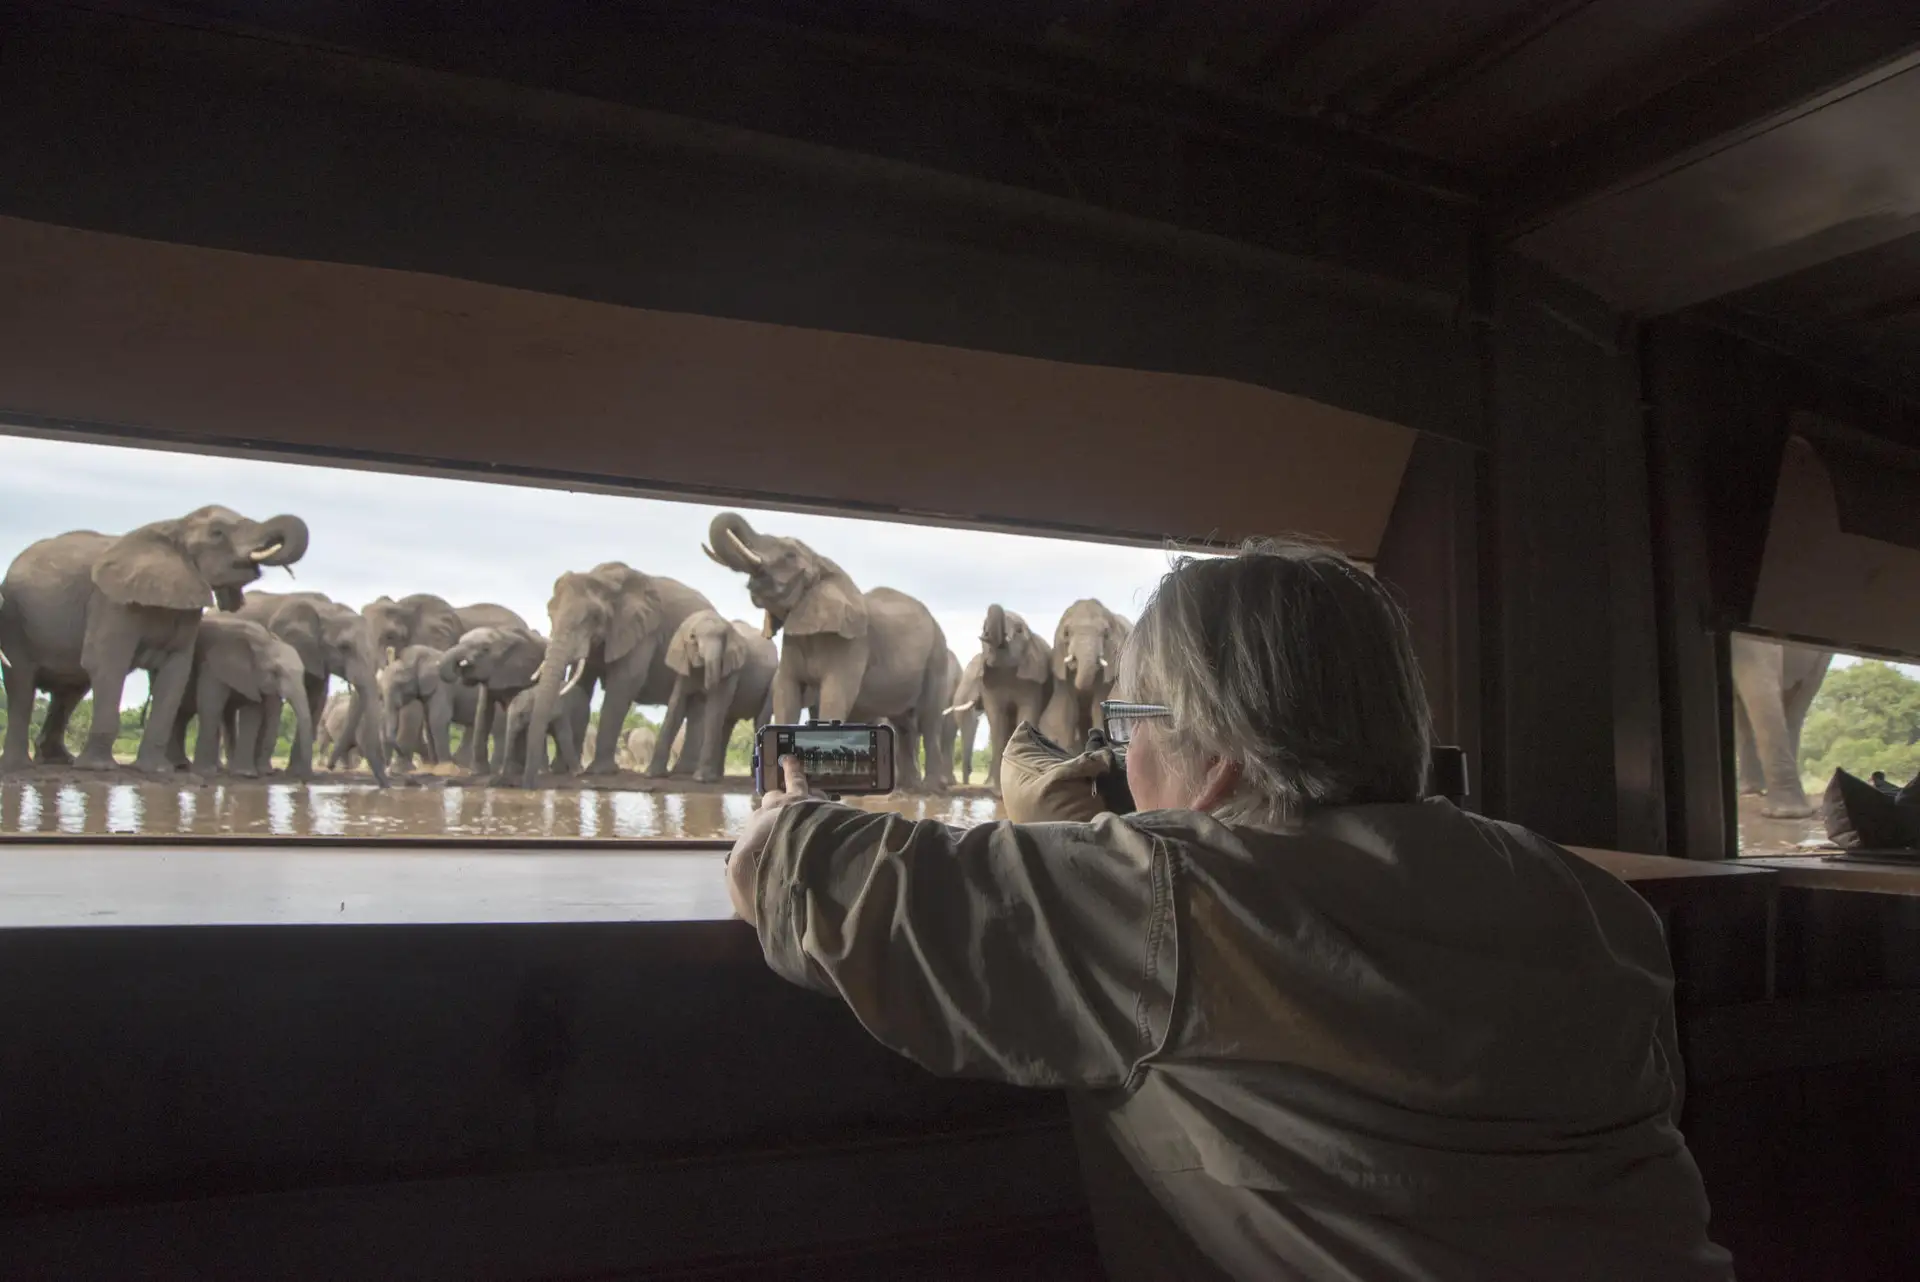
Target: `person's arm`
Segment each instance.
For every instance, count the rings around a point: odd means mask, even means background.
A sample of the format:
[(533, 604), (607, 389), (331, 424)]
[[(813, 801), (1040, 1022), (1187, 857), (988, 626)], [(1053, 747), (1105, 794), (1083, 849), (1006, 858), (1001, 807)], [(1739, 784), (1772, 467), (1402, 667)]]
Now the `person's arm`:
[(1166, 1038), (1175, 987), (1172, 888), (1168, 855), (1152, 837), (1112, 817), (1090, 824), (984, 825), (967, 831), (834, 805), (802, 802), (786, 807), (770, 833), (756, 873), (754, 914), (768, 964), (787, 979), (842, 998), (876, 1040), (938, 1073), (992, 1078), (1027, 1086), (1119, 1087)]

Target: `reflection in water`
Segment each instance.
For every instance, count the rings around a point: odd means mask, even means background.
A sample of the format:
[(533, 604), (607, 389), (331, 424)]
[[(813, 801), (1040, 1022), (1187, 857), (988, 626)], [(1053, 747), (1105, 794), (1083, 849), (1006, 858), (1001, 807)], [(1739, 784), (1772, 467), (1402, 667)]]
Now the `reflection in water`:
[[(713, 839), (737, 836), (754, 810), (753, 799), (745, 793), (661, 793), (600, 789), (530, 791), (465, 787), (376, 789), (362, 785), (237, 782), (200, 787), (160, 782), (0, 780), (0, 832), (39, 833), (51, 814), (53, 831), (74, 835), (94, 834), (335, 836), (372, 839), (405, 836), (661, 839)], [(849, 798), (862, 808), (968, 826), (1000, 817), (996, 800), (983, 796), (917, 797)]]
[(142, 831), (144, 802), (137, 789), (129, 785), (122, 784), (109, 787), (105, 806), (107, 831), (114, 833), (136, 834)]

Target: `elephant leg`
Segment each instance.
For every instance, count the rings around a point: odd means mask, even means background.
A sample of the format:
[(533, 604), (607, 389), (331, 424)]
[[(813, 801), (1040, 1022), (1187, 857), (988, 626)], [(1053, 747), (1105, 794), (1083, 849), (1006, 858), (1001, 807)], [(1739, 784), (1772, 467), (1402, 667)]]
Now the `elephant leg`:
[(44, 765), (70, 765), (74, 760), (67, 743), (67, 732), (72, 714), (83, 696), (83, 691), (69, 687), (50, 691), (47, 711), (38, 748), (38, 761)]
[(1737, 697), (1734, 701), (1735, 741), (1739, 793), (1743, 795), (1759, 795), (1765, 792), (1765, 779), (1752, 727), (1743, 703)]
[(805, 706), (805, 686), (792, 666), (783, 662), (776, 671), (772, 685), (773, 723), (789, 725), (798, 723), (801, 712)]
[[(632, 707), (640, 683), (637, 677), (617, 675), (609, 669), (605, 679), (605, 692), (594, 742), (593, 760), (585, 767), (585, 773), (592, 775), (611, 774), (617, 771), (616, 749), (626, 716)], [(693, 735), (689, 726), (689, 739)]]
[(646, 768), (646, 773), (651, 777), (663, 777), (668, 773), (672, 743), (687, 717), (690, 703), (698, 705), (699, 695), (690, 695), (676, 683), (661, 723), (652, 757)]
[(5, 748), (0, 751), (0, 774), (27, 768), (30, 764), (31, 710), (35, 703), (38, 672), (36, 667), (10, 657), (10, 664), (4, 668), (4, 684), (10, 715), (6, 731)]
[[(277, 742), (278, 704), (276, 699), (271, 724), (266, 716), (264, 703), (242, 702), (234, 711), (230, 740), (227, 745), (228, 771), (235, 776), (247, 778), (259, 777), (262, 773), (259, 767), (261, 742), (270, 731)], [(196, 773), (207, 773), (196, 751)], [(267, 750), (270, 759), (271, 747), (269, 743)], [(217, 758), (213, 764), (217, 770)]]
[(1767, 796), (1761, 815), (1776, 818), (1801, 818), (1814, 812), (1803, 791), (1782, 699), (1780, 648), (1736, 636), (1732, 649), (1734, 685), (1746, 712), (1758, 750), (1757, 754), (1767, 784)]
[(922, 773), (920, 764), (921, 732), (917, 714), (910, 712), (901, 716), (888, 719), (895, 729), (895, 771), (894, 786), (896, 791), (915, 791), (921, 787)]
[(566, 701), (562, 701), (560, 709), (550, 729), (553, 757), (559, 761), (562, 770), (570, 774), (578, 774), (583, 769), (576, 743), (572, 724), (573, 712)]
[[(115, 635), (100, 638), (97, 645), (89, 648), (92, 661), (88, 674), (94, 698), (92, 723), (81, 755), (74, 764), (80, 769), (97, 770), (111, 769), (118, 765), (113, 753), (125, 680), (132, 667), (136, 639), (134, 622), (114, 620), (101, 628)], [(151, 682), (154, 694), (147, 730), (149, 736), (156, 730), (163, 741), (177, 713), (187, 674), (191, 671), (192, 652), (190, 646), (184, 654), (173, 656), (162, 672), (179, 662), (180, 673), (162, 701), (158, 671)], [(164, 767), (164, 741), (159, 760), (147, 759), (142, 767)], [(141, 752), (145, 757), (147, 736), (143, 736)]]
[[(150, 677), (153, 692), (152, 707), (134, 764), (137, 769), (150, 773), (172, 774), (173, 767), (167, 756), (167, 733), (183, 701), (184, 692), (192, 673), (193, 652), (190, 642), (187, 647), (172, 654)], [(96, 695), (95, 709), (96, 729), (102, 712), (107, 712), (109, 734), (118, 727), (118, 699), (104, 706)]]
[(197, 696), (198, 678), (190, 678), (187, 691), (183, 694), (181, 714), (176, 717), (169, 733), (168, 748), (169, 760), (176, 770), (190, 769), (192, 764), (186, 745), (186, 739), (190, 717), (196, 714), (198, 705)]
[[(193, 759), (194, 773), (209, 776), (218, 773), (225, 717), (230, 699), (230, 692), (224, 684), (208, 675), (203, 675), (196, 684), (194, 715), (198, 727)], [(237, 741), (229, 748), (236, 772), (246, 760)]]
[(858, 663), (850, 662), (838, 663), (821, 682), (818, 715), (821, 720), (848, 720), (856, 701), (865, 666), (864, 654), (860, 654)]

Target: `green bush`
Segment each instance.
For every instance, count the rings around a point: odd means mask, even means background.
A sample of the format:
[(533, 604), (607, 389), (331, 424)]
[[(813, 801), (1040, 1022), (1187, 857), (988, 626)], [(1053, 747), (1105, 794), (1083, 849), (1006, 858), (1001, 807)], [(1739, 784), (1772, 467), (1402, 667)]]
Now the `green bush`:
[(1898, 785), (1920, 774), (1920, 683), (1884, 661), (1865, 661), (1831, 672), (1812, 704), (1803, 729), (1799, 762), (1805, 787), (1814, 794), (1825, 788), (1835, 769), (1843, 768), (1862, 779), (1879, 770)]

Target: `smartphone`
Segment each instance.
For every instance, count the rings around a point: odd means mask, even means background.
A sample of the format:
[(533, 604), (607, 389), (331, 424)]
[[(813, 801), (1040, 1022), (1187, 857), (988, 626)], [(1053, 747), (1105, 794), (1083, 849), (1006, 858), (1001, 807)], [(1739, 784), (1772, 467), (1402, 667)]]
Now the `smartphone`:
[(886, 724), (823, 722), (804, 725), (765, 725), (756, 737), (753, 768), (756, 792), (783, 787), (780, 758), (790, 755), (799, 757), (811, 788), (823, 792), (842, 795), (886, 794), (894, 790), (894, 731)]

